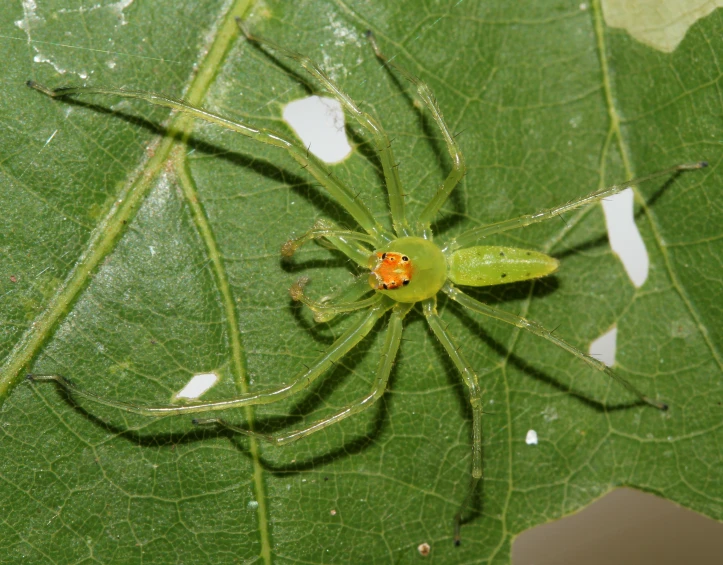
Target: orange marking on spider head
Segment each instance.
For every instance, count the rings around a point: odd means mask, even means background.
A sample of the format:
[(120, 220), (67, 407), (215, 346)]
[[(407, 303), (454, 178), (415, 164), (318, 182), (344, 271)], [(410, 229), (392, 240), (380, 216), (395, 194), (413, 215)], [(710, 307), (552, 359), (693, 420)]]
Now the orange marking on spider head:
[(372, 288), (379, 290), (393, 290), (408, 285), (411, 280), (413, 272), (411, 261), (408, 256), (397, 252), (377, 252), (376, 257), (372, 256), (372, 271), (369, 278), (369, 282)]

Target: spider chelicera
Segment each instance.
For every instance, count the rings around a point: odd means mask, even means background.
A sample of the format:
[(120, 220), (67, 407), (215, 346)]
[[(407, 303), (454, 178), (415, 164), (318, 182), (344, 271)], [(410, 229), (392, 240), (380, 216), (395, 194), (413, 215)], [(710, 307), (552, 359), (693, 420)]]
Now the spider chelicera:
[(356, 321), (308, 367), (298, 373), (289, 384), (220, 401), (198, 401), (166, 406), (138, 405), (99, 396), (80, 389), (61, 375), (28, 375), (32, 381), (52, 381), (75, 396), (144, 416), (203, 413), (216, 410), (274, 403), (306, 389), (364, 339), (382, 316), (391, 312), (372, 388), (365, 396), (312, 425), (275, 435), (266, 435), (214, 418), (194, 420), (198, 424), (212, 424), (280, 446), (298, 440), (370, 407), (384, 392), (402, 339), (403, 319), (418, 302), (428, 323), (459, 372), (468, 389), (472, 412), (472, 481), (482, 477), (482, 393), (477, 375), (465, 358), (437, 312), (437, 296), (440, 292), (469, 310), (521, 328), (557, 345), (619, 383), (643, 402), (664, 411), (667, 405), (650, 398), (601, 362), (588, 355), (535, 322), (485, 304), (464, 293), (458, 286), (484, 286), (523, 281), (546, 276), (559, 268), (557, 259), (536, 251), (507, 247), (474, 245), (488, 236), (541, 222), (577, 208), (600, 201), (640, 182), (706, 166), (704, 162), (685, 164), (601, 190), (553, 208), (469, 230), (439, 245), (433, 238), (431, 223), (466, 172), (462, 153), (446, 122), (428, 85), (384, 57), (371, 33), (366, 33), (378, 58), (412, 83), (439, 128), (453, 163), (451, 171), (417, 218), (407, 218), (403, 192), (389, 138), (377, 120), (359, 108), (310, 58), (255, 36), (239, 21), (239, 27), (248, 40), (296, 61), (316, 79), (370, 135), (381, 162), (387, 188), (393, 232), (382, 226), (352, 189), (335, 178), (325, 165), (298, 142), (273, 131), (253, 127), (157, 93), (97, 87), (67, 87), (53, 90), (31, 81), (27, 85), (53, 98), (89, 94), (110, 95), (143, 100), (152, 104), (168, 107), (240, 133), (262, 143), (284, 149), (325, 188), (332, 197), (352, 216), (364, 232), (344, 229), (327, 220), (319, 220), (306, 234), (283, 244), (282, 255), (288, 257), (309, 240), (323, 240), (371, 274), (356, 278), (350, 286), (318, 302), (304, 295), (305, 277), (291, 287), (291, 297), (311, 308), (317, 321), (326, 321), (343, 312), (364, 311)]

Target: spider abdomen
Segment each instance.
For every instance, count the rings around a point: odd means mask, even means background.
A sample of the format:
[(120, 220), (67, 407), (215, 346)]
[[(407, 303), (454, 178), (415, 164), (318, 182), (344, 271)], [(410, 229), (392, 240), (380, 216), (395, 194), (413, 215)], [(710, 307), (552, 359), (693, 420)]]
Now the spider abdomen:
[(475, 246), (455, 251), (449, 258), (449, 278), (454, 284), (472, 286), (485, 286), (522, 281), (542, 277), (552, 273), (557, 270), (560, 262), (556, 259), (540, 252), (517, 248), (497, 246)]

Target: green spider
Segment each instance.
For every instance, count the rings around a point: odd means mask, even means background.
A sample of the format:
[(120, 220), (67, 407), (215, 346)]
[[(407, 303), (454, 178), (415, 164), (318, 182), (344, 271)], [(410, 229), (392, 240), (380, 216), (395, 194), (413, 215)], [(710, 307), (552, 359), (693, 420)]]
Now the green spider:
[(430, 224), (466, 172), (463, 155), (443, 117), (433, 93), (425, 83), (384, 57), (370, 32), (366, 33), (378, 58), (411, 82), (442, 133), (453, 164), (452, 170), (416, 219), (406, 217), (404, 197), (390, 140), (378, 121), (363, 111), (309, 58), (251, 34), (239, 19), (239, 26), (246, 39), (294, 60), (317, 80), (370, 135), (381, 160), (389, 201), (393, 233), (381, 225), (350, 188), (334, 177), (325, 165), (298, 142), (273, 131), (253, 127), (163, 95), (149, 92), (93, 87), (68, 87), (51, 90), (30, 80), (27, 85), (53, 98), (87, 94), (102, 94), (143, 100), (152, 104), (168, 107), (229, 129), (260, 142), (284, 149), (328, 191), (362, 228), (363, 232), (340, 228), (329, 220), (320, 220), (303, 236), (284, 243), (281, 254), (289, 258), (305, 242), (321, 239), (369, 272), (333, 296), (316, 302), (304, 295), (305, 276), (291, 287), (291, 297), (311, 308), (317, 321), (327, 321), (341, 313), (363, 310), (363, 315), (308, 367), (298, 373), (289, 384), (220, 401), (196, 401), (178, 405), (138, 405), (102, 397), (78, 388), (62, 375), (27, 375), (31, 381), (52, 381), (71, 394), (111, 407), (146, 416), (188, 414), (274, 403), (304, 390), (338, 362), (367, 336), (380, 318), (391, 311), (373, 385), (368, 394), (331, 415), (306, 427), (268, 436), (215, 418), (193, 420), (202, 426), (211, 424), (277, 445), (293, 442), (369, 408), (383, 395), (401, 342), (404, 318), (416, 303), (420, 303), (425, 319), (458, 370), (468, 390), (473, 415), (472, 468), (473, 486), (482, 476), (482, 393), (477, 376), (437, 313), (437, 296), (439, 292), (472, 311), (497, 319), (530, 332), (557, 345), (613, 379), (645, 403), (664, 411), (668, 405), (650, 398), (605, 365), (534, 322), (487, 305), (465, 294), (458, 286), (484, 286), (523, 281), (547, 276), (558, 268), (558, 260), (540, 252), (509, 247), (473, 245), (488, 236), (541, 222), (613, 195), (640, 182), (706, 166), (704, 162), (684, 164), (596, 192), (560, 206), (470, 230), (439, 245), (434, 240)]

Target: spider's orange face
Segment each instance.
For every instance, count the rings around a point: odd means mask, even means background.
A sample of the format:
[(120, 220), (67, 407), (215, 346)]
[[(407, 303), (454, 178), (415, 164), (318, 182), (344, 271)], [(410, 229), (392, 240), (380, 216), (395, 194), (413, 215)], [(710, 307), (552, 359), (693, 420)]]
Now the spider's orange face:
[(408, 285), (412, 277), (412, 264), (408, 256), (397, 252), (378, 252), (376, 255), (376, 262), (372, 267), (372, 271), (369, 278), (370, 285), (375, 289), (380, 290), (391, 290)]

